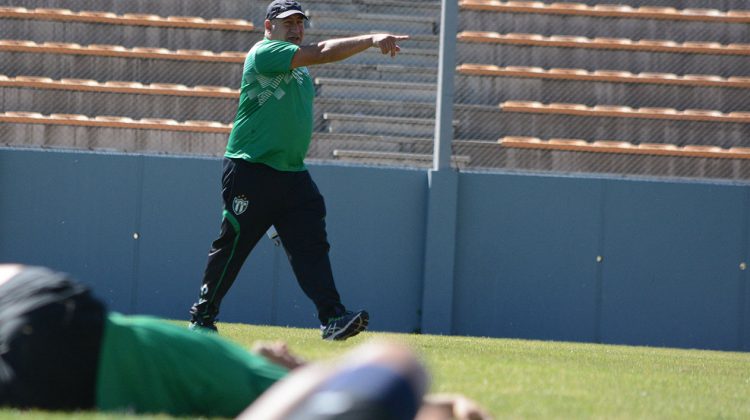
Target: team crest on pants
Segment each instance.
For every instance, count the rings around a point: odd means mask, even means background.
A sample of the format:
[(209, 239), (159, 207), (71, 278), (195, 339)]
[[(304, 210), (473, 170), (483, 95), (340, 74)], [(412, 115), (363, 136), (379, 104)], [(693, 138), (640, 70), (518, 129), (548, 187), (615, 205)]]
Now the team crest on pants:
[(249, 203), (248, 199), (243, 195), (239, 195), (234, 198), (232, 204), (232, 210), (236, 215), (240, 215), (245, 212), (248, 207)]

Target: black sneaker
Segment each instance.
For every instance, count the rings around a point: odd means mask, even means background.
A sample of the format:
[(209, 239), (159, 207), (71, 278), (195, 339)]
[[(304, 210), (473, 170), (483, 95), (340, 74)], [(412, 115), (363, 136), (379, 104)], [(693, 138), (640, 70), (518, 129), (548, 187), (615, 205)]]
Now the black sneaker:
[[(189, 312), (191, 320), (188, 328), (194, 331), (219, 333), (216, 325), (216, 318), (218, 314), (218, 309), (209, 303), (205, 298), (201, 297), (197, 302), (193, 304)], [(205, 295), (208, 288), (204, 285), (201, 289), (201, 296)]]
[(369, 320), (369, 314), (365, 311), (352, 312), (347, 310), (343, 315), (329, 319), (327, 325), (321, 325), (321, 335), (324, 340), (345, 340), (358, 334), (367, 328)]
[(218, 329), (214, 321), (207, 322), (191, 321), (188, 327), (190, 330), (200, 332), (207, 332), (218, 333)]

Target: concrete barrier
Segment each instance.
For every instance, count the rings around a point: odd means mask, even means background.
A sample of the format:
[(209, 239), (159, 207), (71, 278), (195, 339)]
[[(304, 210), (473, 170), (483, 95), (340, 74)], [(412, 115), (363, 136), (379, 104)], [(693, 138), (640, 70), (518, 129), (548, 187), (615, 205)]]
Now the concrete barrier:
[[(357, 165), (309, 164), (310, 170), (327, 201), (331, 259), (340, 292), (348, 306), (370, 310), (372, 331), (419, 332), (427, 322), (419, 316), (424, 306), (446, 301), (453, 307), (444, 334), (742, 351), (750, 351), (750, 323), (747, 255), (750, 197), (747, 184), (694, 182), (476, 172), (451, 173), (457, 184), (447, 197), (457, 204), (448, 211), (456, 226), (429, 244), (452, 253), (426, 253), (428, 200), (438, 178), (423, 170), (367, 167)], [(0, 192), (0, 254), (5, 261), (47, 265), (85, 280), (114, 310), (187, 320), (189, 306), (196, 298), (208, 247), (219, 225), (221, 160), (217, 159), (7, 149), (0, 149)], [(221, 321), (309, 328), (311, 338), (318, 335), (313, 306), (297, 285), (282, 251), (264, 238), (253, 253), (222, 306)], [(428, 255), (447, 256), (454, 268), (446, 291), (438, 296), (425, 289), (424, 268), (448, 261), (430, 261)]]

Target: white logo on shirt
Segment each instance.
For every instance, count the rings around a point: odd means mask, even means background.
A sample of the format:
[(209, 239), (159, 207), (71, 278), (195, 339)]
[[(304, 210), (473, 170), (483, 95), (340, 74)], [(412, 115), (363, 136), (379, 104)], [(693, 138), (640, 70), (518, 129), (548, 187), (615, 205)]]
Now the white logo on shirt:
[(285, 87), (295, 80), (299, 86), (303, 86), (305, 78), (309, 78), (309, 73), (307, 67), (300, 67), (292, 70), (291, 72), (274, 76), (269, 76), (258, 73), (254, 74), (256, 80), (261, 89), (252, 89), (248, 94), (250, 99), (257, 98), (260, 107), (273, 96), (279, 101), (286, 93)]

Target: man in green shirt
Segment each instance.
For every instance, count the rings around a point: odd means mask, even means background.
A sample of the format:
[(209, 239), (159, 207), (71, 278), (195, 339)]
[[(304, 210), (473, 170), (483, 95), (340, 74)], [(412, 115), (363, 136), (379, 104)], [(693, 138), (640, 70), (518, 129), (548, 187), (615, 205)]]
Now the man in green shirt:
[(31, 407), (60, 410), (91, 409), (167, 414), (235, 417), (275, 383), (287, 375), (288, 369), (214, 334), (198, 334), (150, 316), (127, 316), (108, 311), (103, 303), (94, 296), (87, 287), (64, 274), (40, 267), (31, 267), (0, 265), (0, 406)]
[(288, 256), (295, 275), (303, 291), (316, 305), (323, 339), (344, 340), (357, 334), (367, 327), (370, 318), (366, 311), (349, 312), (342, 303), (334, 281), (328, 253), (330, 248), (326, 232), (324, 199), (303, 163), (312, 136), (314, 87), (306, 66), (339, 61), (374, 47), (393, 57), (401, 50), (396, 43), (409, 37), (386, 34), (373, 34), (322, 41), (316, 44), (303, 46), (305, 15), (300, 4), (293, 0), (274, 0), (269, 5), (264, 23), (265, 37), (251, 48), (245, 61), (238, 109), (225, 153), (222, 192), (224, 207), (220, 235), (212, 244), (203, 278), (198, 301), (191, 308), (191, 329), (216, 329), (215, 323), (222, 300), (235, 280), (246, 258), (265, 232), (274, 226)]
[(171, 323), (148, 316), (129, 316), (108, 311), (86, 286), (61, 273), (44, 268), (0, 264), (0, 407), (34, 408), (52, 410), (99, 410), (111, 412), (164, 413), (179, 416), (235, 417), (240, 414), (245, 419), (411, 419), (419, 412), (418, 419), (477, 418), (471, 413), (481, 413), (481, 407), (461, 396), (421, 399), (427, 388), (427, 374), (417, 355), (407, 347), (393, 343), (369, 343), (356, 347), (337, 361), (307, 364), (289, 353), (285, 345), (277, 343), (258, 346), (253, 353), (215, 334), (197, 334)]

